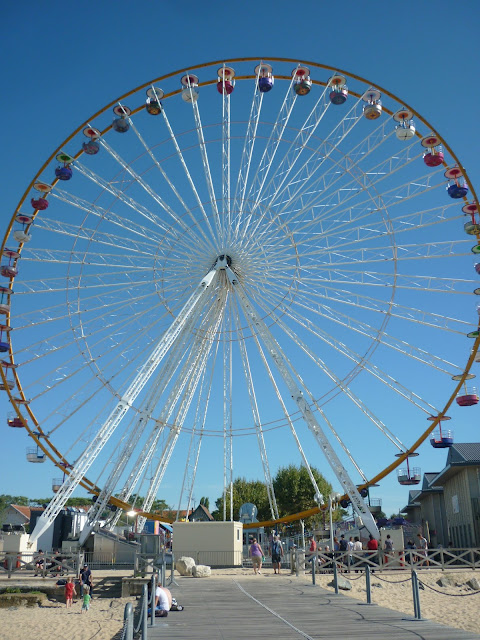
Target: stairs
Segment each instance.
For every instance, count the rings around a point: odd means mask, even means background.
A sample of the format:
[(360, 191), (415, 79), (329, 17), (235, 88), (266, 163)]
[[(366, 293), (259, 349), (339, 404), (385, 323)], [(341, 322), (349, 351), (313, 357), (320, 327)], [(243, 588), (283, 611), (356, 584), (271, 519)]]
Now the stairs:
[(94, 581), (93, 590), (93, 598), (120, 598), (122, 595), (122, 577), (108, 576), (98, 581)]

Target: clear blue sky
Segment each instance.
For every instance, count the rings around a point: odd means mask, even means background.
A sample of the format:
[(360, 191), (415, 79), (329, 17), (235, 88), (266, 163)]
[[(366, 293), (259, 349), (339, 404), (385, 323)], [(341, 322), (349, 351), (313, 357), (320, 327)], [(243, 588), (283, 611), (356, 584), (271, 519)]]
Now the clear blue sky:
[[(300, 5), (280, 0), (273, 2), (123, 2), (41, 3), (29, 1), (4, 5), (0, 30), (0, 51), (3, 63), (2, 84), (3, 221), (5, 226), (33, 175), (50, 154), (72, 130), (107, 103), (136, 86), (174, 70), (209, 60), (248, 56), (276, 56), (316, 61), (357, 74), (399, 95), (432, 123), (456, 152), (478, 190), (480, 182), (478, 119), (479, 88), (478, 81), (480, 7), (475, 0), (466, 1), (457, 7), (444, 0), (369, 4), (353, 1), (331, 3), (307, 0)], [(1, 431), (3, 456), (0, 493), (23, 494), (31, 497), (50, 494), (50, 479), (59, 473), (46, 465), (29, 465), (23, 460), (27, 437), (4, 426)], [(373, 496), (383, 497), (385, 510), (389, 513), (406, 504), (407, 490), (391, 482)], [(428, 450), (419, 462), (425, 472), (442, 469), (446, 454)], [(464, 431), (456, 426), (459, 441), (477, 441), (478, 412), (467, 417)], [(5, 415), (9, 408), (4, 396), (0, 399), (1, 415)], [(212, 491), (209, 495), (212, 503), (220, 492)], [(246, 468), (241, 475), (251, 475)]]

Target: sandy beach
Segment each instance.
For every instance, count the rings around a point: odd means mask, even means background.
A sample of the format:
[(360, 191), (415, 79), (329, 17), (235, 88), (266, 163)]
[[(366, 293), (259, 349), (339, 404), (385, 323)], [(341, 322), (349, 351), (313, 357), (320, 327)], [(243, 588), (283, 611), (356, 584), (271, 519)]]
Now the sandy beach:
[[(47, 601), (44, 606), (31, 608), (17, 607), (1, 609), (0, 640), (81, 640), (110, 640), (120, 637), (125, 606), (128, 601), (136, 607), (137, 598), (131, 597), (113, 599), (95, 598), (88, 614), (81, 614), (81, 605), (78, 600), (69, 610), (60, 602)], [(453, 571), (443, 572), (430, 569), (419, 572), (421, 581), (426, 585), (420, 593), (422, 616), (439, 623), (474, 632), (478, 630), (478, 612), (480, 604), (480, 593), (476, 594), (465, 583), (474, 576), (480, 580), (480, 572), (470, 571)], [(412, 589), (407, 572), (393, 571), (372, 575), (372, 601), (376, 604), (394, 609), (413, 616)], [(211, 575), (227, 580), (244, 578), (248, 589), (248, 581), (270, 581), (311, 582), (311, 575), (292, 576), (287, 569), (279, 575), (274, 575), (272, 569), (264, 569), (261, 575), (256, 576), (251, 569), (213, 569)], [(364, 574), (353, 574), (344, 576), (351, 581), (352, 591), (340, 591), (347, 597), (352, 597), (360, 601), (366, 602), (365, 578)], [(328, 585), (333, 577), (326, 574), (316, 574), (317, 586), (333, 591)], [(196, 580), (175, 576), (180, 586), (172, 591), (182, 605), (189, 606), (181, 597), (181, 580)], [(453, 584), (443, 588), (437, 584), (438, 579), (447, 575)], [(7, 582), (2, 580), (2, 587)]]

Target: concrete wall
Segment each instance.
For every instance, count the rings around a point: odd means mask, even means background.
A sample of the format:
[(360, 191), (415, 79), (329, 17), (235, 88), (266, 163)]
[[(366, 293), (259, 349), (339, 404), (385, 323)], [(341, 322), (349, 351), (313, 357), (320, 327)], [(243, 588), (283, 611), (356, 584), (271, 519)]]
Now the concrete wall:
[(243, 525), (239, 522), (174, 522), (173, 527), (173, 550), (175, 557), (188, 556), (193, 558), (197, 564), (206, 564), (210, 566), (242, 566), (242, 537)]

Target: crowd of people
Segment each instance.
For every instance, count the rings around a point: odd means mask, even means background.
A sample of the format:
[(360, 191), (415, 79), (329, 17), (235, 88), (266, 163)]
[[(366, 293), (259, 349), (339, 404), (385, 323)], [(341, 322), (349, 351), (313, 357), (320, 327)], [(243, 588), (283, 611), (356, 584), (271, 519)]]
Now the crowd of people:
[[(345, 565), (360, 568), (368, 559), (368, 563), (372, 568), (380, 562), (379, 554), (382, 553), (383, 564), (387, 565), (394, 560), (396, 551), (391, 535), (388, 533), (381, 547), (378, 541), (370, 534), (367, 542), (364, 545), (358, 536), (350, 536), (347, 541), (346, 534), (341, 534), (340, 538), (333, 536), (333, 548), (328, 544), (320, 546), (312, 535), (309, 539), (305, 560), (315, 566), (316, 570), (331, 569), (336, 558)], [(416, 544), (410, 539), (403, 549), (397, 550), (402, 562), (411, 563), (419, 563), (425, 566), (429, 566), (428, 553), (428, 542), (422, 534), (417, 533), (418, 543)], [(270, 538), (268, 552), (272, 558), (272, 565), (275, 575), (280, 573), (282, 559), (284, 555), (284, 547), (279, 535), (273, 534)], [(249, 552), (255, 574), (261, 574), (262, 565), (266, 554), (255, 537), (250, 542)]]

